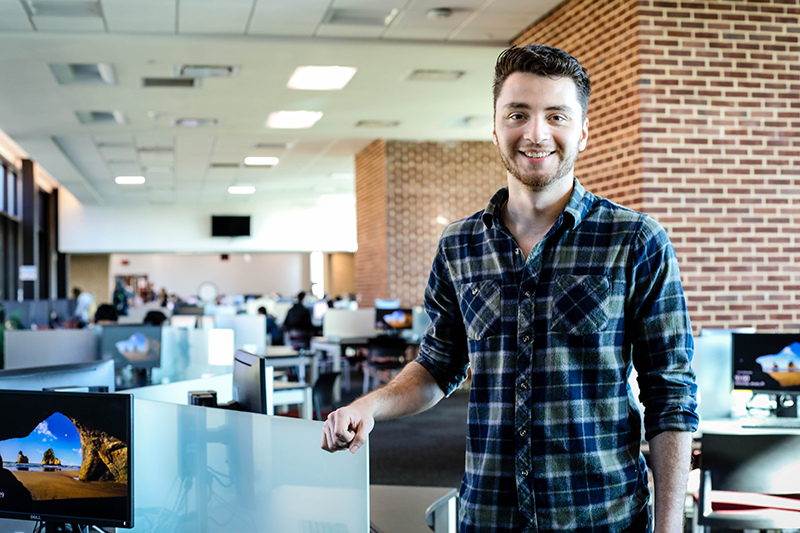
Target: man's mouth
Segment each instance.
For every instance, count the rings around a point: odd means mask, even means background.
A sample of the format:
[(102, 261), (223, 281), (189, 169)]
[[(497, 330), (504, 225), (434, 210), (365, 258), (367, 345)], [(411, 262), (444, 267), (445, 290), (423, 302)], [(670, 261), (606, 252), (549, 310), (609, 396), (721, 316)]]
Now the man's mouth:
[(526, 157), (530, 158), (535, 159), (545, 158), (555, 152), (553, 152), (547, 151), (549, 152), (541, 152), (524, 151), (522, 152)]

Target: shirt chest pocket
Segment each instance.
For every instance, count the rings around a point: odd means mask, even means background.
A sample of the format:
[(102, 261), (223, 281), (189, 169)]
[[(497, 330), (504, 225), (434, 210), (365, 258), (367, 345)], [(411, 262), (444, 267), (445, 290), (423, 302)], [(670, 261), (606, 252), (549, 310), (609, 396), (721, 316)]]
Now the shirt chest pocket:
[(463, 284), (459, 290), (460, 295), (459, 299), (468, 338), (472, 340), (480, 340), (499, 333), (501, 319), (500, 315), (501, 305), (500, 289), (497, 281), (480, 281)]
[(551, 330), (556, 332), (579, 336), (586, 335), (602, 331), (606, 328), (609, 318), (607, 313), (611, 289), (609, 279), (604, 276), (590, 276), (560, 276), (555, 283), (553, 298), (553, 318), (551, 324)]

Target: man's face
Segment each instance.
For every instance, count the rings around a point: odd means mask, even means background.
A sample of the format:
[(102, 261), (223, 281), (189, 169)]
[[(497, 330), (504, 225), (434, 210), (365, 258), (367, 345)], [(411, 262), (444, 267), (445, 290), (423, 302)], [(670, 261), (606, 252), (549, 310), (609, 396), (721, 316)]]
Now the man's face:
[(531, 189), (537, 190), (545, 188), (565, 178), (572, 179), (574, 166), (579, 152), (585, 150), (588, 133), (588, 120), (582, 118), (582, 112), (575, 83), (569, 78), (554, 79), (523, 72), (515, 72), (506, 79), (496, 102), (493, 137), (494, 144), (498, 146), (501, 157), (511, 179), (515, 179)]

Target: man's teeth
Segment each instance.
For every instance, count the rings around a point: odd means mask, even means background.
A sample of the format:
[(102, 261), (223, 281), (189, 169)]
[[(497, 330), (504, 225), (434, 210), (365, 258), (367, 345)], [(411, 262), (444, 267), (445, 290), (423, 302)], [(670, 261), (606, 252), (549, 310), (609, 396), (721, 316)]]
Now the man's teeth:
[(547, 156), (550, 155), (550, 152), (527, 152), (527, 151), (523, 153), (528, 157), (531, 158), (542, 158)]

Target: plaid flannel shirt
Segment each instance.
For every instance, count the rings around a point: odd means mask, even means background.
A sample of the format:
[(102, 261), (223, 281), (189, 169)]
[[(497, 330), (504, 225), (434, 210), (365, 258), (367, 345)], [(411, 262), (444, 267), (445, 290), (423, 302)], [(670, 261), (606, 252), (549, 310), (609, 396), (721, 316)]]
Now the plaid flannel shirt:
[(571, 199), (549, 232), (525, 258), (501, 218), (501, 210), (509, 195), (506, 187), (495, 194), (484, 211), (450, 225), (442, 234), (425, 294), (426, 309), (432, 321), (424, 337), (418, 360), (449, 395), (472, 369), (465, 472), (460, 492), (460, 533), (568, 531), (578, 533), (623, 531), (644, 508), (649, 497), (646, 465), (640, 450), (642, 419), (628, 384), (632, 364), (637, 369), (645, 412), (644, 428), (647, 441), (664, 430), (696, 431), (696, 387), (691, 366), (693, 340), (674, 250), (663, 228), (652, 219), (587, 192), (575, 178)]

